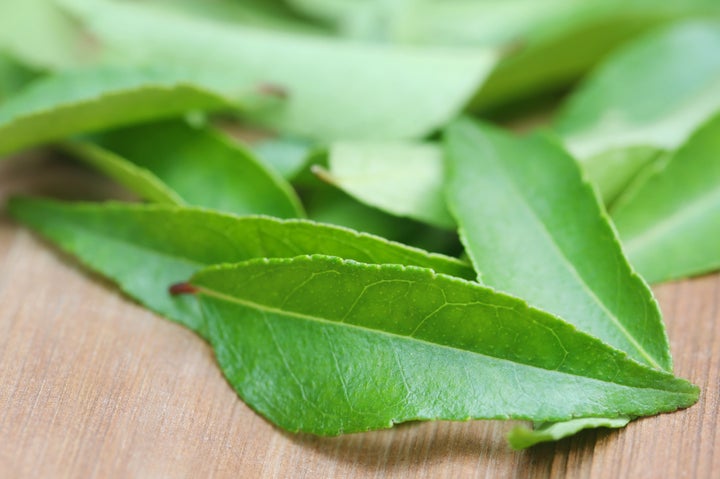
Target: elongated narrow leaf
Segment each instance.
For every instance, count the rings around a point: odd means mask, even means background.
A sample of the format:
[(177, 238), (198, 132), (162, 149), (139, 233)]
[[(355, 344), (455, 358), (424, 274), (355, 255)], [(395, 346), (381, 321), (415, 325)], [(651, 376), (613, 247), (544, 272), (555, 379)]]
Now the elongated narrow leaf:
[(408, 420), (492, 418), (521, 418), (539, 420), (559, 420), (579, 417), (651, 414), (690, 405), (697, 400), (697, 388), (666, 373), (643, 366), (623, 354), (551, 315), (528, 307), (523, 301), (467, 281), (436, 274), (427, 269), (394, 265), (370, 265), (320, 256), (290, 259), (262, 260), (208, 268), (190, 280), (198, 290), (211, 342), (228, 380), (248, 404), (276, 424), (288, 430), (328, 435), (389, 427)]
[(221, 134), (207, 127), (193, 127), (182, 121), (175, 120), (150, 123), (112, 131), (101, 135), (99, 143), (131, 164), (147, 170), (181, 198), (180, 204), (200, 206), (241, 215), (252, 214), (264, 214), (284, 218), (303, 216), (304, 212), (299, 200), (289, 184), (278, 175), (268, 169), (241, 145), (232, 142)]
[(410, 217), (443, 228), (450, 228), (454, 226), (454, 221), (447, 210), (443, 196), (442, 183), (443, 171), (441, 150), (435, 145), (430, 143), (340, 143), (332, 144), (328, 156), (329, 168), (327, 172), (321, 171), (320, 176), (332, 184), (337, 186), (364, 203), (376, 207), (394, 215)]
[(627, 45), (609, 57), (585, 83), (572, 96), (555, 123), (571, 152), (592, 170), (614, 171), (620, 182), (634, 176), (639, 168), (610, 169), (605, 153), (634, 146), (673, 150), (680, 146), (694, 130), (720, 108), (720, 25), (720, 21), (696, 21), (678, 24), (652, 33)]
[[(619, 243), (590, 185), (582, 179), (578, 166), (556, 143), (542, 136), (519, 140), (497, 130), (461, 120), (450, 127), (446, 135), (447, 185), (448, 204), (456, 216), (467, 252), (488, 285), (525, 298), (533, 305), (557, 315), (629, 354), (633, 358), (652, 366), (670, 371), (672, 366), (667, 337), (658, 307), (648, 287), (631, 269), (623, 255)], [(563, 433), (573, 433), (577, 425), (549, 426), (551, 430), (527, 431), (509, 437), (515, 447), (545, 440), (549, 434), (556, 438)]]
[(324, 139), (376, 139), (420, 137), (437, 128), (454, 116), (472, 96), (495, 63), (496, 50), (484, 48), (430, 48), (392, 47), (331, 39), (325, 37), (277, 32), (194, 19), (133, 4), (93, 0), (63, 0), (63, 4), (79, 17), (106, 46), (128, 62), (146, 64), (161, 59), (191, 68), (213, 70), (219, 78), (231, 84), (242, 82), (272, 82), (283, 86), (288, 92), (287, 103), (282, 108), (257, 115), (256, 120), (282, 131), (305, 137)]
[[(240, 107), (241, 92), (235, 91), (231, 93), (217, 89), (209, 89), (207, 82), (201, 87), (191, 79), (199, 76), (185, 69), (158, 67), (130, 68), (99, 67), (89, 70), (82, 70), (58, 74), (38, 81), (0, 107), (0, 156), (29, 147), (83, 133), (121, 126), (132, 123), (182, 115), (191, 111), (228, 109)], [(250, 91), (243, 94), (249, 101)]]
[(172, 205), (184, 205), (185, 201), (174, 191), (153, 173), (145, 168), (141, 167), (114, 153), (90, 142), (77, 141), (62, 143), (63, 150), (104, 173), (143, 199), (156, 203)]
[(613, 212), (613, 219), (624, 244), (625, 250), (632, 263), (648, 282), (656, 282), (708, 272), (720, 268), (720, 114), (716, 116), (697, 131), (672, 157), (666, 167), (658, 172), (637, 189), (634, 194)]
[(618, 241), (589, 184), (583, 181), (576, 163), (555, 143), (542, 135), (522, 140), (487, 126), (480, 126), (468, 120), (460, 120), (447, 129), (446, 148), (448, 171), (447, 193), (449, 206), (457, 218), (463, 241), (476, 269), (481, 272), (486, 284), (527, 299), (529, 303), (568, 320), (583, 330), (624, 351), (639, 361), (669, 370), (671, 365), (667, 339), (658, 308), (647, 285), (632, 271), (623, 255)]
[(301, 220), (278, 220), (267, 217), (237, 217), (204, 210), (157, 205), (111, 204), (66, 204), (45, 200), (13, 199), (8, 206), (12, 215), (81, 260), (86, 265), (112, 279), (128, 294), (150, 308), (203, 334), (203, 326), (196, 302), (187, 298), (171, 298), (167, 292), (168, 285), (187, 278), (201, 268), (212, 264), (241, 261), (261, 257), (289, 257), (304, 254), (322, 253), (370, 263), (396, 263), (428, 267), (440, 272), (467, 278), (473, 276), (472, 269), (465, 263), (456, 259), (426, 252), (348, 229)]

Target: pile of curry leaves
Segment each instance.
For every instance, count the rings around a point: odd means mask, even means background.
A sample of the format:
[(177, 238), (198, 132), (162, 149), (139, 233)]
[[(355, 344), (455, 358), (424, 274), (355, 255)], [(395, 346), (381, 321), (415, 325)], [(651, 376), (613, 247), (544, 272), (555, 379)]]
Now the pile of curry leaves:
[[(720, 269), (720, 6), (714, 1), (492, 1), (448, 0), (370, 1), (319, 0), (231, 1), (14, 0), (0, 3), (0, 158), (48, 144), (101, 171), (137, 195), (144, 202), (68, 203), (48, 199), (14, 198), (7, 204), (10, 213), (152, 310), (197, 332), (211, 344), (226, 378), (248, 405), (281, 428), (324, 435), (373, 430), (410, 420), (527, 419), (535, 429), (515, 428), (508, 438), (516, 449), (565, 437), (587, 427), (622, 427), (634, 418), (690, 406), (698, 400), (698, 388), (673, 375), (668, 340), (659, 309), (648, 284)], [(538, 109), (553, 110), (550, 121), (521, 136), (500, 127)], [(227, 134), (239, 126), (265, 132), (249, 145)]]

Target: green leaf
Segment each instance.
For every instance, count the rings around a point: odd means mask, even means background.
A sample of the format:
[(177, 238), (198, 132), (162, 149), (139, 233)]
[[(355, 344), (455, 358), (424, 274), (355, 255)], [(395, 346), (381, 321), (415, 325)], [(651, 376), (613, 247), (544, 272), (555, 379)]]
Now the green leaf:
[(611, 208), (645, 169), (652, 165), (662, 156), (663, 152), (651, 147), (629, 147), (616, 150), (612, 150), (598, 155), (583, 165), (584, 172), (594, 185), (604, 204)]
[(20, 90), (39, 75), (39, 72), (19, 61), (11, 55), (6, 54), (0, 51), (0, 103), (5, 101)]
[(720, 115), (716, 115), (696, 132), (670, 159), (665, 168), (656, 172), (613, 212), (613, 219), (632, 264), (650, 282), (657, 282), (709, 272), (720, 268), (720, 160)]
[(97, 54), (95, 46), (83, 35), (76, 23), (59, 9), (54, 0), (2, 0), (0, 4), (0, 51), (6, 51), (30, 66), (41, 69), (56, 69), (72, 67), (91, 59)]
[[(0, 157), (22, 149), (74, 135), (150, 120), (178, 116), (197, 110), (213, 110), (238, 108), (240, 95), (207, 88), (208, 81), (202, 87), (192, 81), (202, 75), (184, 69), (159, 67), (131, 68), (102, 67), (93, 69), (61, 73), (38, 81), (10, 100), (0, 106)], [(248, 103), (253, 98), (247, 90), (244, 95)]]
[(555, 441), (575, 434), (585, 429), (604, 427), (609, 428), (621, 428), (625, 426), (629, 423), (630, 419), (621, 417), (619, 418), (584, 418), (561, 422), (537, 424), (533, 430), (521, 427), (517, 427), (511, 430), (508, 434), (508, 441), (513, 448), (518, 450), (527, 448), (542, 442)]
[(259, 141), (252, 144), (251, 147), (256, 156), (265, 164), (277, 172), (284, 178), (289, 181), (294, 179), (306, 168), (311, 157), (315, 154), (317, 147), (313, 142), (291, 137), (278, 137)]
[(204, 210), (161, 205), (107, 204), (65, 204), (53, 201), (15, 198), (9, 202), (9, 211), (14, 217), (34, 229), (66, 251), (77, 256), (88, 267), (114, 280), (126, 293), (151, 309), (204, 335), (203, 326), (197, 303), (188, 297), (171, 298), (166, 291), (169, 285), (187, 278), (201, 268), (212, 264), (241, 261), (261, 257), (290, 257), (303, 254), (323, 253), (370, 263), (397, 263), (428, 267), (443, 273), (468, 278), (474, 275), (472, 269), (460, 260), (427, 252), (343, 228), (320, 224), (305, 220), (279, 220), (266, 217), (238, 217)]
[(329, 171), (318, 170), (319, 176), (326, 181), (340, 188), (360, 201), (394, 215), (412, 218), (442, 228), (453, 228), (455, 224), (446, 207), (442, 187), (443, 170), (441, 151), (436, 145), (429, 143), (413, 143), (409, 142), (359, 143), (338, 142), (330, 146), (328, 159)]
[(284, 429), (328, 435), (391, 427), (395, 423), (413, 420), (447, 419), (451, 420), (515, 418), (557, 420), (581, 417), (651, 414), (690, 405), (697, 400), (697, 388), (667, 373), (646, 367), (549, 314), (528, 307), (523, 301), (460, 279), (436, 274), (428, 269), (390, 265), (370, 265), (321, 256), (260, 260), (208, 268), (193, 277), (217, 359), (230, 383), (253, 409)]
[(157, 203), (171, 205), (184, 205), (185, 201), (174, 191), (152, 172), (145, 168), (139, 166), (112, 152), (90, 142), (79, 141), (65, 142), (61, 146), (63, 150), (107, 175), (143, 199)]
[(134, 64), (148, 64), (161, 60), (191, 68), (220, 72), (217, 77), (228, 84), (270, 82), (283, 86), (288, 92), (287, 102), (280, 108), (253, 116), (257, 121), (287, 133), (314, 139), (388, 139), (421, 137), (442, 125), (456, 114), (474, 93), (496, 61), (496, 50), (484, 48), (431, 48), (391, 47), (340, 40), (317, 36), (267, 31), (237, 25), (233, 26), (157, 11), (138, 5), (106, 1), (64, 0), (66, 4), (117, 57)]
[[(446, 134), (447, 190), (448, 204), (458, 220), (461, 238), (470, 257), (488, 285), (527, 299), (529, 303), (569, 321), (581, 329), (626, 352), (630, 357), (654, 367), (671, 371), (672, 364), (667, 337), (658, 306), (646, 284), (631, 269), (623, 255), (619, 243), (591, 186), (582, 179), (578, 164), (557, 144), (541, 134), (521, 140), (495, 129), (461, 119), (449, 127)], [(550, 434), (557, 438), (563, 433), (574, 433), (574, 425), (551, 426), (551, 433), (543, 430), (515, 432), (515, 445), (543, 441)]]
[[(720, 108), (720, 56), (716, 55), (720, 47), (720, 21), (695, 21), (677, 24), (651, 33), (623, 47), (611, 55), (571, 97), (556, 121), (556, 126), (570, 151), (591, 171), (611, 171), (603, 153), (634, 146), (673, 150), (680, 146), (694, 130)], [(637, 173), (638, 169), (627, 168), (615, 172), (621, 182)]]
[(463, 119), (452, 124), (446, 132), (447, 190), (448, 204), (458, 220), (461, 238), (473, 263), (482, 274), (486, 284), (526, 299), (532, 305), (557, 315), (644, 363), (668, 370), (672, 369), (666, 334), (657, 305), (648, 286), (631, 269), (623, 255), (618, 241), (589, 184), (583, 180), (576, 162), (557, 144), (541, 134), (520, 140), (499, 130)]
[(241, 215), (254, 214), (264, 214), (284, 218), (304, 216), (302, 205), (290, 185), (279, 176), (262, 165), (248, 150), (208, 127), (194, 127), (182, 121), (171, 120), (130, 127), (101, 134), (98, 139), (101, 145), (131, 163), (150, 172), (177, 195), (180, 201), (175, 203), (200, 206)]

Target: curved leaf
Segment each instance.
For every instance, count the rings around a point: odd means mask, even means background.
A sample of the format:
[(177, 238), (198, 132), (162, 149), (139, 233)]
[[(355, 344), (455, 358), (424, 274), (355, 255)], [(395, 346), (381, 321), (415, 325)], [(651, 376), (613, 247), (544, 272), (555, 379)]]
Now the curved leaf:
[(292, 187), (278, 175), (266, 168), (247, 150), (239, 144), (231, 141), (220, 133), (208, 127), (194, 127), (182, 121), (170, 120), (125, 128), (104, 133), (98, 137), (100, 144), (135, 165), (148, 171), (173, 191), (181, 201), (175, 203), (200, 206), (241, 215), (254, 214), (265, 214), (282, 218), (304, 216), (303, 208)]
[(189, 68), (208, 69), (218, 73), (216, 78), (228, 84), (270, 82), (283, 86), (289, 92), (285, 107), (253, 116), (257, 121), (287, 133), (318, 139), (386, 139), (422, 137), (452, 118), (469, 100), (496, 62), (496, 50), (483, 48), (431, 48), (391, 47), (347, 41), (318, 36), (268, 31), (245, 26), (210, 22), (127, 3), (80, 0), (63, 0), (64, 4), (85, 23), (95, 35), (120, 57), (133, 64), (148, 64), (160, 59)]
[(190, 282), (198, 291), (212, 346), (228, 380), (248, 404), (276, 424), (288, 430), (327, 435), (385, 428), (408, 420), (492, 418), (521, 418), (539, 420), (559, 420), (577, 417), (651, 414), (690, 405), (697, 400), (697, 388), (664, 372), (648, 368), (551, 315), (528, 307), (523, 301), (467, 281), (436, 274), (427, 269), (389, 265), (370, 265), (326, 257), (314, 256), (291, 259), (261, 260), (209, 268), (197, 274)]
[[(610, 170), (603, 153), (635, 146), (674, 150), (682, 144), (696, 128), (720, 108), (720, 56), (716, 54), (720, 47), (720, 21), (691, 21), (677, 24), (651, 33), (623, 47), (609, 57), (571, 97), (556, 121), (556, 126), (570, 151), (592, 170)], [(639, 167), (613, 171), (622, 183), (636, 174)]]
[(720, 268), (720, 163), (720, 114), (700, 128), (670, 159), (665, 168), (652, 175), (627, 199), (613, 211), (613, 219), (623, 242), (625, 250), (632, 263), (648, 282), (657, 282), (709, 272)]
[(604, 427), (609, 428), (621, 428), (625, 426), (629, 423), (630, 419), (626, 417), (618, 418), (587, 418), (575, 419), (561, 422), (537, 424), (533, 430), (531, 430), (521, 427), (517, 427), (511, 430), (508, 434), (508, 441), (514, 449), (524, 449), (542, 442), (555, 441), (575, 434), (585, 429)]
[(101, 130), (149, 120), (179, 116), (191, 111), (229, 109), (238, 107), (239, 103), (226, 92), (193, 83), (192, 78), (199, 76), (182, 69), (159, 67), (133, 68), (101, 67), (93, 69), (61, 73), (35, 82), (22, 92), (0, 106), (0, 157), (25, 148), (83, 133)]
[(65, 204), (51, 201), (15, 198), (9, 204), (10, 214), (34, 229), (66, 251), (77, 256), (88, 267), (114, 280), (126, 293), (151, 309), (204, 335), (201, 317), (196, 302), (189, 298), (171, 298), (167, 292), (168, 286), (189, 276), (201, 268), (212, 264), (241, 261), (261, 257), (291, 257), (296, 255), (322, 253), (370, 263), (398, 263), (427, 267), (443, 273), (468, 278), (475, 274), (467, 264), (457, 259), (427, 252), (347, 229), (303, 220), (279, 220), (267, 217), (238, 217), (204, 210), (160, 205), (108, 204)]

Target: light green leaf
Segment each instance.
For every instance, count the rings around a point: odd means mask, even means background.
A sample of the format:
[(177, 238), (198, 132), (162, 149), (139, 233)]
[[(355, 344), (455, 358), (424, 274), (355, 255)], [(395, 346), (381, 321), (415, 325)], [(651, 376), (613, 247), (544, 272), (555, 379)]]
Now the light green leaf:
[(536, 424), (533, 430), (521, 427), (517, 427), (511, 430), (508, 434), (508, 441), (513, 448), (518, 450), (527, 448), (542, 442), (555, 441), (575, 434), (585, 429), (604, 427), (609, 428), (621, 428), (625, 426), (629, 423), (630, 419), (621, 417), (619, 418), (587, 418), (575, 419), (568, 421)]
[(218, 77), (229, 84), (270, 82), (283, 86), (289, 94), (284, 107), (253, 116), (261, 123), (298, 136), (318, 139), (397, 139), (423, 136), (442, 125), (463, 108), (495, 63), (497, 54), (493, 48), (423, 48), (371, 45), (316, 36), (268, 31), (237, 25), (233, 26), (154, 10), (143, 6), (109, 1), (63, 0), (66, 4), (117, 57), (134, 64), (149, 64), (159, 59), (190, 68), (219, 72)]
[[(720, 21), (693, 21), (681, 23), (655, 31), (623, 47), (611, 55), (571, 97), (556, 121), (556, 126), (570, 151), (584, 163), (594, 170), (609, 169), (612, 165), (605, 165), (603, 153), (634, 146), (673, 150), (680, 146), (696, 128), (720, 108), (720, 33)], [(638, 171), (631, 168), (616, 172), (619, 176), (631, 177)]]
[(551, 315), (528, 307), (523, 301), (470, 282), (434, 273), (427, 269), (394, 265), (370, 265), (321, 256), (256, 261), (208, 268), (196, 275), (190, 282), (198, 291), (212, 346), (228, 381), (251, 407), (284, 429), (327, 435), (380, 429), (411, 420), (448, 420), (524, 418), (538, 420), (559, 420), (583, 417), (651, 414), (690, 405), (697, 400), (697, 388), (666, 373), (643, 366), (623, 354)]
[[(22, 149), (74, 135), (150, 120), (178, 116), (194, 110), (215, 110), (236, 108), (240, 106), (241, 93), (207, 89), (192, 81), (201, 76), (185, 69), (157, 67), (133, 68), (102, 67), (94, 69), (62, 73), (40, 80), (0, 106), (0, 157)], [(258, 106), (257, 94), (245, 90), (244, 99), (248, 105)]]
[[(302, 205), (290, 185), (279, 176), (262, 165), (248, 150), (208, 127), (193, 127), (182, 121), (171, 120), (130, 127), (101, 134), (98, 139), (101, 145), (130, 163), (149, 172), (176, 194), (176, 204), (189, 204), (242, 215), (261, 214), (284, 218), (304, 216)], [(132, 189), (133, 185), (121, 182)]]
[(277, 137), (256, 142), (250, 145), (251, 149), (262, 162), (277, 172), (284, 178), (289, 181), (294, 179), (301, 171), (307, 167), (310, 159), (316, 151), (317, 147), (313, 142), (296, 138), (288, 137)]
[(397, 263), (428, 267), (440, 272), (466, 278), (474, 276), (472, 269), (460, 260), (427, 252), (347, 229), (301, 220), (279, 220), (266, 217), (238, 217), (205, 210), (158, 205), (112, 204), (66, 204), (44, 200), (14, 199), (8, 205), (12, 215), (81, 260), (88, 267), (114, 280), (126, 293), (151, 309), (204, 335), (201, 317), (195, 300), (183, 297), (173, 299), (166, 293), (169, 285), (185, 279), (201, 268), (212, 264), (241, 261), (261, 257), (289, 257), (304, 254), (324, 253), (370, 263)]
[(318, 170), (319, 177), (340, 188), (360, 201), (394, 215), (412, 218), (442, 228), (453, 228), (455, 223), (446, 208), (442, 187), (443, 169), (441, 151), (436, 145), (429, 143), (413, 143), (409, 142), (359, 143), (337, 142), (329, 148), (328, 159), (329, 171)]
[(650, 282), (657, 282), (709, 272), (720, 268), (720, 171), (720, 115), (716, 115), (696, 132), (670, 159), (664, 169), (657, 171), (638, 187), (635, 192), (613, 211), (613, 219), (632, 264)]
[(556, 143), (540, 135), (521, 140), (499, 130), (463, 119), (451, 125), (446, 133), (447, 189), (448, 204), (458, 220), (461, 238), (474, 265), (489, 285), (524, 298), (532, 305), (557, 315), (642, 362), (668, 370), (672, 369), (667, 339), (658, 307), (649, 288), (631, 269), (623, 255), (618, 241), (589, 184), (582, 180), (578, 166)]
[(508, 52), (488, 78), (474, 102), (474, 107), (486, 110), (505, 106), (548, 91), (554, 93), (575, 81), (617, 47), (656, 26), (681, 18), (718, 16), (720, 9), (715, 0), (590, 0), (372, 0), (349, 2), (345, 0), (288, 0), (295, 8), (333, 27), (340, 35), (377, 42), (432, 45), (469, 45), (500, 48)]
[(40, 69), (58, 69), (76, 66), (93, 58), (97, 54), (95, 46), (82, 33), (75, 22), (58, 8), (54, 0), (1, 0), (0, 5), (0, 51), (6, 51), (27, 64)]

